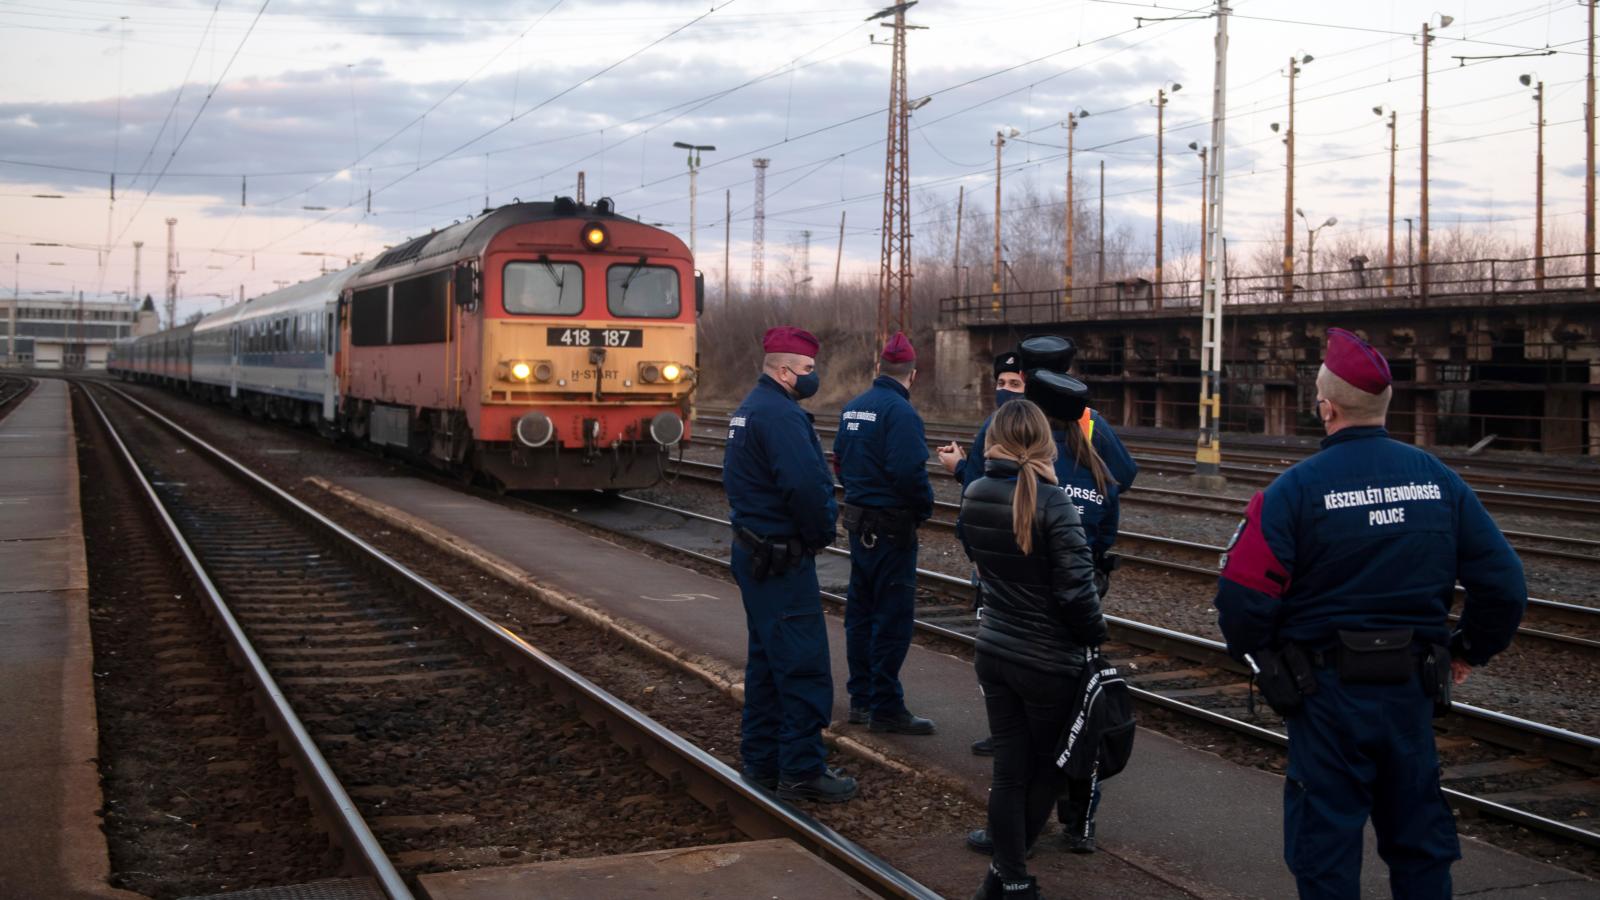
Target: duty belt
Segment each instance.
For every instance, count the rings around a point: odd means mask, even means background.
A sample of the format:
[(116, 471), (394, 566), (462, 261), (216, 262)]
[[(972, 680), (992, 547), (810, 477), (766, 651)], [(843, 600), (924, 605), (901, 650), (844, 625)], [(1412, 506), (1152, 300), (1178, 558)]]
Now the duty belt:
[(812, 555), (797, 537), (767, 538), (757, 534), (741, 526), (733, 526), (734, 541), (752, 554), (752, 575), (757, 582), (765, 580), (769, 575), (776, 576), (781, 575), (808, 555)]
[(919, 521), (911, 511), (903, 508), (864, 507), (848, 503), (840, 503), (841, 524), (847, 532), (859, 535), (864, 547), (871, 549), (877, 545), (879, 538), (887, 538), (894, 544), (908, 545), (914, 540)]

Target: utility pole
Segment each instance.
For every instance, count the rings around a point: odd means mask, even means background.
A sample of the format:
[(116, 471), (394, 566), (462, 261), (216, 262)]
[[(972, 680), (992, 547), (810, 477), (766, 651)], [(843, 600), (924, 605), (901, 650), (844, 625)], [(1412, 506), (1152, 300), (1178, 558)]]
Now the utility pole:
[(1585, 215), (1585, 289), (1592, 294), (1595, 289), (1596, 261), (1596, 110), (1596, 78), (1595, 74), (1596, 48), (1595, 25), (1597, 0), (1589, 0), (1588, 7), (1585, 127), (1586, 140)]
[[(1161, 308), (1164, 292), (1163, 260), (1164, 254), (1163, 210), (1164, 206), (1164, 108), (1167, 102), (1167, 92), (1165, 86), (1157, 91), (1156, 105), (1158, 114), (1157, 151), (1156, 221), (1154, 267), (1154, 298), (1156, 307)], [(1181, 89), (1181, 85), (1174, 83), (1170, 87), (1174, 93)]]
[(168, 227), (166, 307), (167, 319), (169, 328), (177, 326), (175, 319), (179, 277), (177, 254), (175, 243), (175, 227), (178, 220), (170, 217), (165, 220)]
[[(1422, 55), (1421, 160), (1421, 190), (1420, 231), (1418, 242), (1418, 255), (1420, 295), (1425, 303), (1429, 293), (1429, 105), (1428, 97), (1429, 79), (1429, 50), (1432, 39), (1432, 22), (1425, 22), (1422, 27), (1421, 51)], [(1453, 21), (1453, 17), (1441, 15), (1439, 28), (1448, 27)]]
[(145, 242), (136, 240), (133, 245), (135, 255), (133, 277), (132, 294), (136, 308), (141, 298), (140, 290), (141, 282), (142, 248)]
[(1202, 291), (1202, 329), (1200, 353), (1201, 371), (1195, 475), (1203, 481), (1216, 482), (1221, 480), (1220, 413), (1221, 402), (1223, 289), (1226, 279), (1226, 261), (1223, 237), (1223, 217), (1226, 102), (1226, 64), (1228, 45), (1227, 21), (1230, 11), (1225, 0), (1218, 0), (1216, 13), (1215, 64), (1209, 186), (1210, 213), (1204, 242), (1208, 276)]
[(1208, 152), (1206, 147), (1201, 145), (1197, 142), (1190, 142), (1189, 148), (1196, 151), (1200, 159), (1201, 215), (1200, 225), (1202, 240), (1200, 259), (1199, 284), (1202, 292), (1206, 281), (1207, 261), (1205, 250), (1205, 241), (1208, 206), (1206, 194), (1207, 175), (1206, 164)]
[(918, 1), (911, 0), (881, 10), (869, 17), (867, 21), (893, 16), (893, 22), (880, 24), (893, 30), (892, 56), (886, 149), (878, 307), (875, 346), (882, 347), (892, 330), (904, 330), (909, 327), (912, 269), (909, 190), (909, 117), (912, 110), (926, 104), (926, 97), (913, 103), (908, 97), (906, 83), (906, 31), (919, 27), (905, 24), (906, 11)]
[[(1001, 218), (1002, 214), (1002, 152), (1008, 136), (1005, 132), (997, 130), (994, 145), (996, 149), (996, 171), (993, 266), (992, 275), (992, 293), (995, 297), (992, 305), (995, 310), (999, 309), (998, 296), (1001, 290), (1002, 264)], [(1020, 133), (1016, 128), (1010, 128), (1009, 137), (1017, 137)]]
[(802, 230), (801, 234), (802, 242), (800, 258), (800, 264), (801, 278), (796, 282), (803, 296), (810, 293), (810, 284), (812, 280), (810, 260), (810, 253), (812, 230)]
[(841, 211), (841, 220), (839, 232), (832, 292), (832, 300), (836, 305), (838, 298), (842, 258), (842, 252), (845, 230), (846, 215), (845, 211)]
[(959, 185), (958, 190), (958, 203), (954, 251), (952, 263), (952, 274), (955, 286), (955, 295), (962, 296), (960, 253), (962, 225), (964, 216), (964, 185)]
[(1105, 201), (1104, 160), (1099, 162), (1099, 185), (1098, 214), (1097, 218), (1098, 226), (1097, 255), (1098, 260), (1097, 271), (1097, 286), (1105, 283)]
[(753, 163), (755, 171), (753, 239), (751, 272), (752, 284), (752, 296), (758, 301), (765, 301), (764, 256), (765, 178), (770, 159), (766, 158), (754, 158)]
[(697, 171), (701, 163), (701, 151), (715, 151), (715, 145), (696, 145), (684, 142), (674, 142), (673, 147), (688, 150), (687, 162), (689, 173), (690, 202), (689, 207), (689, 249), (692, 258), (695, 254), (696, 240), (696, 187)]
[[(1306, 54), (1300, 59), (1290, 57), (1288, 71), (1289, 86), (1287, 127), (1284, 141), (1286, 148), (1286, 179), (1284, 225), (1283, 276), (1283, 296), (1286, 302), (1291, 298), (1294, 291), (1293, 277), (1294, 269), (1294, 181), (1295, 140), (1294, 127), (1295, 83), (1301, 64), (1312, 62), (1313, 56)], [(1277, 123), (1271, 123), (1272, 130), (1278, 131)]]
[(1079, 118), (1089, 116), (1087, 111), (1080, 110), (1068, 114), (1065, 126), (1067, 133), (1067, 155), (1068, 167), (1066, 189), (1064, 282), (1064, 304), (1070, 307), (1073, 289), (1075, 250), (1075, 196), (1074, 173), (1074, 137)]
[[(1535, 90), (1534, 98), (1537, 104), (1536, 183), (1535, 272), (1535, 289), (1540, 290), (1544, 289), (1545, 269), (1543, 225), (1544, 203), (1544, 128), (1545, 124), (1544, 109), (1544, 88), (1542, 80), (1538, 80)], [(1532, 76), (1524, 73), (1519, 79), (1524, 86), (1528, 86), (1532, 80)]]
[(728, 302), (732, 295), (730, 260), (731, 240), (731, 190), (726, 190), (725, 195), (725, 228), (724, 251), (724, 303)]

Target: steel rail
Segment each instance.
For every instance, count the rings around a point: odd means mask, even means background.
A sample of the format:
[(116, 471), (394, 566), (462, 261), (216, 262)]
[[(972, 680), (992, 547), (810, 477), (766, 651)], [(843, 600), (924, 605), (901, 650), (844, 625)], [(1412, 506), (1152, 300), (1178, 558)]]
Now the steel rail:
[[(1537, 754), (1581, 768), (1592, 769), (1600, 762), (1600, 738), (1458, 702), (1453, 704), (1450, 715), (1461, 722), (1461, 729), (1483, 740), (1518, 751)], [(1241, 675), (1247, 669), (1229, 656), (1222, 642), (1107, 614), (1107, 627), (1118, 640), (1140, 647), (1169, 652), (1179, 657)], [(1455, 804), (1549, 833), (1591, 847), (1600, 848), (1600, 834), (1449, 788), (1440, 788)], [(1140, 701), (1285, 747), (1289, 739), (1283, 733), (1130, 685), (1130, 689)], [(621, 500), (728, 528), (726, 520), (623, 494)], [(630, 533), (635, 539), (724, 568), (732, 566), (728, 560), (675, 546), (657, 537)], [(976, 641), (972, 635), (918, 618), (914, 625), (920, 632), (972, 646)], [(918, 568), (919, 583), (930, 582), (955, 590), (970, 591), (969, 580)], [(520, 501), (548, 513), (593, 527), (602, 527), (562, 507), (530, 501)], [(837, 606), (844, 604), (845, 598), (827, 591), (819, 593)], [(829, 553), (849, 557), (848, 551), (829, 546)]]
[(439, 610), (471, 638), (489, 641), (488, 648), (577, 704), (581, 715), (603, 728), (612, 739), (639, 752), (645, 763), (710, 808), (723, 807), (739, 829), (753, 837), (786, 837), (820, 857), (874, 892), (885, 897), (938, 899), (937, 894), (834, 830), (744, 781), (739, 773), (450, 594), (157, 411), (116, 388), (107, 387), (176, 434), (394, 578), (439, 603)]
[[(1528, 606), (1563, 623), (1592, 628), (1600, 628), (1600, 608), (1528, 596)], [(1120, 529), (1118, 537), (1149, 544), (1218, 556), (1226, 550), (1220, 546)], [(1187, 573), (1208, 578), (1216, 578), (1217, 569), (1120, 551), (1120, 559), (1139, 565)], [(1576, 646), (1591, 650), (1600, 650), (1600, 639), (1572, 635), (1519, 625), (1518, 634), (1535, 639)], [(680, 474), (697, 481), (721, 484), (720, 474), (716, 477), (681, 471), (684, 466), (721, 472), (721, 465), (705, 461), (679, 460)], [(935, 501), (935, 508), (959, 513), (959, 504), (947, 501)], [(938, 528), (954, 530), (954, 522), (942, 519), (929, 519), (929, 523)], [(1465, 596), (1465, 589), (1457, 584), (1457, 596)], [(842, 492), (842, 485), (835, 484), (835, 492)], [(1459, 619), (1459, 614), (1451, 614), (1451, 620)]]
[[(371, 877), (391, 900), (413, 900), (413, 896), (278, 685), (213, 582), (206, 569), (157, 494), (93, 392), (85, 389), (84, 393), (180, 555), (206, 600), (207, 607), (223, 631), (230, 655), (240, 662), (252, 686), (264, 702), (264, 709), (296, 767), (301, 782), (324, 821), (329, 822), (342, 850), (351, 858), (355, 866)], [(144, 410), (173, 428), (177, 427), (145, 406)], [(130, 402), (137, 403), (115, 388), (109, 389)]]

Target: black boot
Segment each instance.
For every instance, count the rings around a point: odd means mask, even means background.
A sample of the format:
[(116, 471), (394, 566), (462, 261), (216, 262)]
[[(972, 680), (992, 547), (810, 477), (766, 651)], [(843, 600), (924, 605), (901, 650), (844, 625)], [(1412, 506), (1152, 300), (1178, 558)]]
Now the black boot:
[(1095, 852), (1095, 823), (1086, 813), (1074, 817), (1073, 821), (1065, 823), (1063, 827), (1063, 842), (1066, 849), (1073, 853), (1088, 854)]
[[(977, 829), (969, 832), (966, 839), (967, 846), (976, 853), (993, 856), (994, 851), (994, 843), (986, 829)], [(1026, 849), (1025, 857), (1030, 859), (1034, 857), (1035, 846), (1031, 846)]]
[(905, 710), (897, 716), (887, 717), (871, 715), (868, 728), (872, 732), (884, 732), (911, 735), (930, 735), (935, 733), (935, 724), (929, 719), (917, 716)]
[(971, 748), (972, 755), (983, 756), (994, 756), (994, 751), (993, 740), (991, 736), (972, 743)]
[(974, 896), (972, 900), (1003, 900), (1003, 883), (991, 865), (986, 871), (985, 879)]
[(855, 779), (844, 775), (830, 768), (824, 768), (822, 773), (809, 779), (798, 781), (779, 781), (776, 792), (778, 797), (786, 801), (807, 800), (831, 803), (844, 802), (855, 797), (859, 788)]

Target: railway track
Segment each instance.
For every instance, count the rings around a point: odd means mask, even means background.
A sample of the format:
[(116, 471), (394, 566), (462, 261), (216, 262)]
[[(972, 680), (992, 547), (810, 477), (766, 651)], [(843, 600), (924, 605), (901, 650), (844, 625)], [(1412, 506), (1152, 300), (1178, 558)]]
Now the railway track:
[(420, 872), (492, 862), (504, 847), (585, 846), (615, 853), (639, 848), (601, 843), (629, 840), (628, 804), (606, 803), (623, 791), (673, 825), (669, 847), (751, 838), (788, 837), (882, 897), (933, 897), (929, 890), (803, 813), (743, 781), (736, 771), (645, 716), (144, 404), (113, 388), (92, 387), (88, 399), (181, 558), (232, 655), (248, 675), (263, 712), (350, 869), (362, 872), (390, 898), (410, 898), (409, 877)]
[[(1244, 512), (1247, 500), (1220, 495), (1169, 489), (1137, 484), (1121, 497), (1125, 501), (1175, 509), (1188, 513), (1207, 513), (1226, 517), (1236, 521)], [(1600, 567), (1600, 540), (1564, 535), (1506, 530), (1504, 534), (1520, 555), (1560, 560), (1581, 565)], [(722, 434), (696, 434), (695, 441), (721, 446), (727, 440)], [(953, 481), (953, 477), (937, 464), (929, 464), (930, 477), (942, 481)]]
[[(1214, 588), (1218, 558), (1225, 550), (1221, 546), (1123, 530), (1118, 533), (1118, 552), (1126, 565), (1180, 574), (1195, 579), (1198, 588), (1208, 592)], [(1530, 597), (1528, 611), (1518, 633), (1519, 639), (1579, 648), (1586, 651), (1600, 651), (1600, 608)], [(721, 486), (721, 468), (718, 464), (684, 459), (677, 464), (680, 477)], [(959, 504), (936, 500), (935, 515), (925, 526), (953, 534)], [(836, 492), (842, 497), (842, 486), (835, 485)], [(1458, 597), (1465, 593), (1458, 587)]]
[(32, 390), (35, 383), (33, 379), (22, 376), (10, 375), (0, 375), (0, 420), (10, 413)]
[[(1453, 806), (1534, 829), (1587, 847), (1600, 848), (1600, 832), (1592, 827), (1600, 810), (1593, 779), (1600, 770), (1600, 739), (1544, 724), (1458, 703), (1436, 726), (1448, 797)], [(1281, 723), (1263, 704), (1250, 703), (1247, 672), (1228, 656), (1222, 642), (1119, 617), (1107, 616), (1113, 639), (1108, 654), (1127, 663), (1140, 702), (1280, 748), (1288, 744)], [(727, 567), (728, 524), (725, 520), (634, 497), (593, 495), (575, 503), (572, 496), (521, 501), (545, 512), (632, 538), (708, 564)], [(975, 629), (968, 580), (919, 568), (918, 631), (971, 646)], [(842, 588), (848, 579), (847, 551), (831, 547), (819, 560), (819, 571), (842, 565), (822, 578), (826, 600), (843, 605)]]
[[(1491, 477), (1464, 470), (1463, 475), (1485, 505), (1494, 508), (1543, 514), (1590, 515), (1600, 514), (1600, 481), (1574, 483), (1570, 474), (1563, 480), (1499, 477)], [(1268, 484), (1300, 457), (1296, 455), (1231, 450), (1225, 455), (1229, 461), (1220, 466), (1222, 473), (1234, 481), (1247, 484)], [(1179, 475), (1192, 472), (1193, 450), (1169, 446), (1153, 446), (1130, 440), (1124, 443), (1143, 470)], [(976, 431), (969, 429), (927, 433), (930, 448), (953, 442), (969, 445)], [(696, 425), (726, 430), (727, 416), (713, 414), (702, 410), (697, 413)], [(836, 427), (819, 419), (816, 429), (825, 438), (836, 433)], [(695, 439), (717, 443), (719, 439), (715, 433), (701, 433)], [(929, 470), (939, 476), (949, 477), (940, 466), (931, 465)], [(1508, 490), (1504, 485), (1528, 485), (1526, 490)]]

